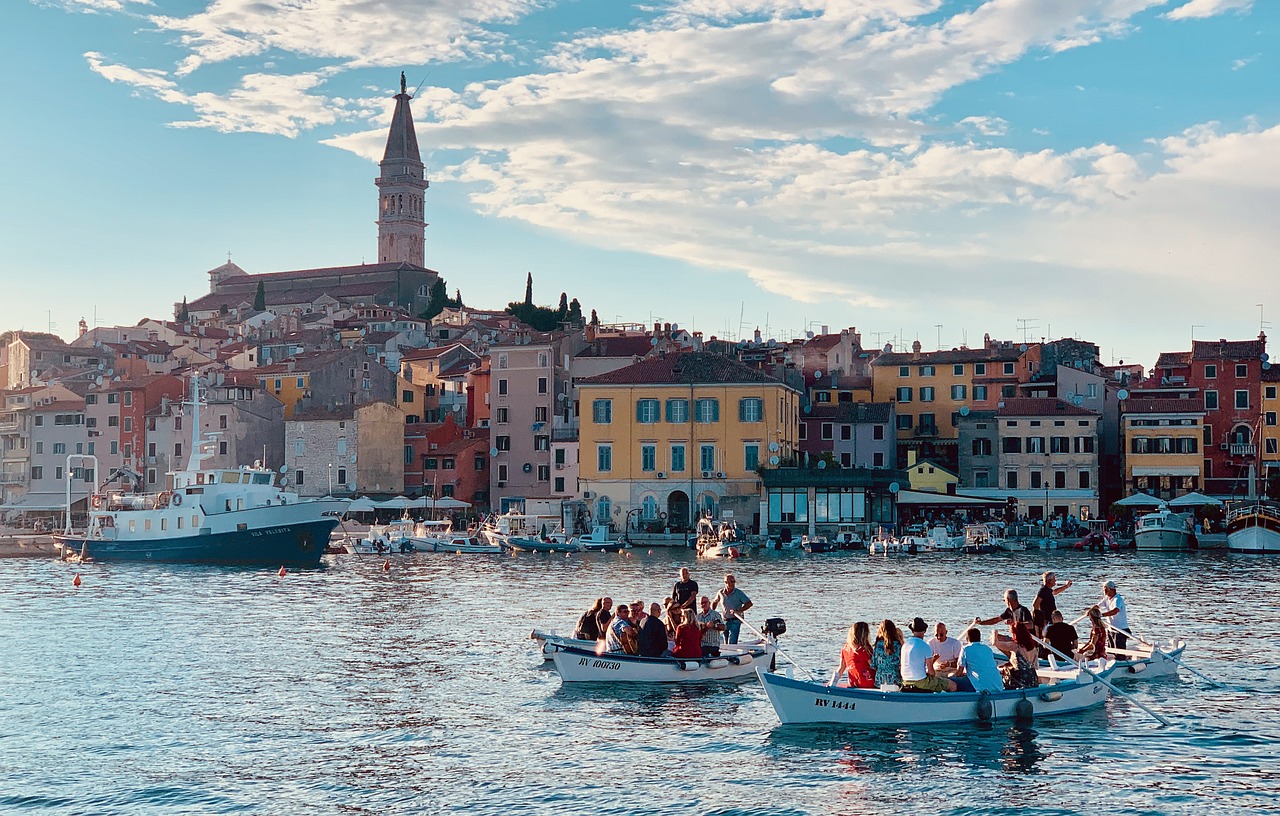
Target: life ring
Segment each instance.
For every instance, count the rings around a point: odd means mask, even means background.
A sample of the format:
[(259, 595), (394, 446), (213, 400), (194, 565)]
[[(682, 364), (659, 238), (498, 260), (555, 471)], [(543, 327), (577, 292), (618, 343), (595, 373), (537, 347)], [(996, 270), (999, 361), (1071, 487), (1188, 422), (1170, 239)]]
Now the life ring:
[(92, 498), (91, 503), (93, 509), (101, 509), (103, 502), (102, 495), (95, 494)]
[(156, 506), (158, 509), (162, 509), (168, 506), (172, 498), (172, 494), (166, 491), (159, 494), (156, 500)]
[(173, 506), (181, 506), (182, 502), (182, 494), (178, 493), (174, 493), (170, 501)]

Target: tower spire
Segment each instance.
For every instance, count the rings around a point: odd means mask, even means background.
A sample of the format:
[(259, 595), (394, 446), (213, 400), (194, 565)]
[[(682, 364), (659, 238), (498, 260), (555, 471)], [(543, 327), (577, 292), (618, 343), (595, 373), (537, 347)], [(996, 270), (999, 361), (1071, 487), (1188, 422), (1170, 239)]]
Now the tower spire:
[(425, 265), (425, 242), (424, 193), (429, 186), (421, 159), (412, 116), (406, 78), (402, 70), (400, 78), (400, 93), (395, 96), (396, 103), (380, 168), (380, 176), (374, 180), (379, 192), (378, 241), (380, 263), (407, 263), (421, 267)]

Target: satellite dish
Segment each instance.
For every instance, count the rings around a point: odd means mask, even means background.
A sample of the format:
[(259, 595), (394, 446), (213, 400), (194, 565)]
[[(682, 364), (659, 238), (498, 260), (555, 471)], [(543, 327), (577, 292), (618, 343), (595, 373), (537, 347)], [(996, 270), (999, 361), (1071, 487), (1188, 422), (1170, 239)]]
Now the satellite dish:
[(820, 460), (818, 463), (818, 469), (826, 469), (828, 464), (826, 460)]
[(1026, 352), (1028, 349), (1028, 345), (1024, 343), (1020, 345), (1019, 350), (1022, 352)]
[(807, 414), (811, 413), (812, 409), (812, 406), (806, 403), (803, 407), (803, 411), (806, 415)]
[(464, 407), (460, 404), (455, 404), (452, 409), (455, 412), (461, 411)]
[(679, 328), (678, 324), (672, 323), (671, 326), (671, 331), (674, 332), (679, 330)]
[(286, 464), (282, 464), (279, 470), (280, 473), (286, 473), (288, 469), (288, 465)]
[(811, 331), (806, 331), (805, 335), (807, 339), (811, 339), (814, 337), (814, 333)]
[(776, 341), (775, 339), (771, 339), (767, 342), (768, 347), (772, 348), (776, 346)]
[(965, 406), (961, 406), (958, 413), (962, 416), (968, 416), (970, 413), (970, 409), (967, 405)]
[(819, 379), (823, 376), (823, 372), (820, 370), (816, 370), (814, 374), (815, 379)]
[(1269, 362), (1269, 354), (1265, 352), (1260, 355), (1260, 360), (1264, 363)]
[(1273, 365), (1268, 361), (1263, 361), (1260, 367), (1264, 370), (1269, 370)]
[(1121, 389), (1117, 392), (1117, 396), (1119, 400), (1124, 400), (1128, 398), (1129, 394), (1128, 389)]
[(278, 480), (281, 487), (286, 487), (289, 485), (289, 481), (288, 477), (282, 477)]
[(770, 456), (769, 462), (771, 465), (776, 466), (780, 464), (780, 458), (776, 455)]
[(497, 448), (495, 447), (491, 447), (490, 451), (490, 455), (491, 457), (495, 457), (497, 456), (499, 452)]
[(899, 484), (896, 481), (889, 484), (889, 490), (891, 494), (896, 494), (899, 492), (900, 488)]
[(650, 340), (650, 344), (655, 347), (658, 343), (658, 338), (655, 337)]
[(780, 448), (779, 444), (775, 441), (776, 442), (770, 442), (768, 447), (770, 451), (776, 453)]
[(1074, 405), (1078, 406), (1082, 405), (1084, 401), (1084, 396), (1077, 394), (1073, 395), (1071, 400)]

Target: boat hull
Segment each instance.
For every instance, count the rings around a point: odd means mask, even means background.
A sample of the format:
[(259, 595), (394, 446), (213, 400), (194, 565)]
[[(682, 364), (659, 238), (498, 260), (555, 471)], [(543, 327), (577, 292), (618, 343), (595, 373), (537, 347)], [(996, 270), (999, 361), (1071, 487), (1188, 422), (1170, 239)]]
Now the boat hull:
[(506, 545), (509, 549), (521, 552), (567, 553), (582, 551), (577, 544), (563, 541), (544, 541), (537, 539), (512, 536), (507, 538)]
[(963, 692), (915, 693), (829, 687), (822, 684), (797, 680), (758, 669), (756, 673), (779, 719), (784, 725), (825, 723), (856, 726), (925, 725), (972, 722), (1026, 717), (1022, 701), (1028, 701), (1032, 718), (1071, 713), (1101, 705), (1109, 695), (1107, 686), (1084, 674), (1081, 680), (1027, 689), (984, 694)]
[(665, 684), (749, 680), (757, 667), (769, 668), (774, 648), (769, 644), (750, 651), (706, 659), (648, 658), (610, 653), (598, 654), (593, 650), (566, 646), (557, 648), (550, 656), (564, 683), (656, 683)]
[(1280, 522), (1270, 516), (1259, 513), (1245, 513), (1230, 519), (1227, 525), (1227, 549), (1234, 552), (1257, 554), (1273, 554), (1280, 553)]
[(104, 562), (111, 561), (190, 563), (255, 566), (317, 566), (332, 532), (339, 520), (330, 516), (316, 520), (277, 525), (273, 527), (175, 537), (121, 540), (100, 540), (71, 535), (56, 536), (59, 545), (72, 554), (84, 553), (87, 559)]
[(1191, 550), (1189, 531), (1165, 528), (1153, 528), (1136, 531), (1134, 537), (1135, 545), (1138, 550), (1151, 551), (1187, 551)]

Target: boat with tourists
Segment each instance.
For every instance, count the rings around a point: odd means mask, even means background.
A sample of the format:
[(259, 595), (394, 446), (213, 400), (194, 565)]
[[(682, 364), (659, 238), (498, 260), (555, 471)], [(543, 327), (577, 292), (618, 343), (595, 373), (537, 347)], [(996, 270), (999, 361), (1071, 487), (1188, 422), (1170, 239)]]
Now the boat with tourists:
[(383, 524), (372, 525), (366, 534), (350, 539), (346, 543), (348, 552), (355, 554), (371, 554), (376, 555), (413, 553), (418, 551), (417, 539), (418, 527), (414, 520), (406, 517)]
[[(192, 377), (190, 402), (191, 452), (185, 469), (168, 473), (165, 491), (141, 493), (141, 479), (135, 481), (134, 490), (105, 491), (101, 488), (91, 496), (87, 527), (79, 532), (71, 530), (69, 499), (66, 528), (54, 538), (64, 556), (99, 561), (152, 561), (238, 565), (313, 566), (318, 565), (331, 535), (350, 502), (338, 498), (304, 499), (286, 488), (286, 481), (259, 462), (236, 469), (207, 469), (208, 447), (213, 443), (201, 437), (200, 411), (202, 406), (199, 378)], [(86, 454), (82, 459), (96, 467), (96, 458)]]
[(593, 642), (591, 649), (568, 646), (557, 648), (549, 655), (563, 682), (570, 683), (592, 682), (599, 683), (687, 683), (743, 680), (750, 679), (757, 667), (770, 668), (775, 646), (769, 639), (739, 651), (723, 651), (720, 656), (699, 658), (648, 657), (608, 652), (598, 653)]
[(1257, 554), (1280, 553), (1280, 505), (1263, 500), (1262, 501), (1243, 503), (1229, 510), (1226, 518), (1227, 548), (1232, 552)]
[(1190, 551), (1198, 547), (1194, 534), (1194, 523), (1190, 514), (1173, 512), (1166, 503), (1162, 503), (1156, 511), (1139, 517), (1134, 534), (1135, 549), (1150, 551)]
[(697, 528), (693, 543), (697, 556), (707, 558), (737, 558), (745, 553), (745, 544), (734, 521), (716, 522), (705, 516), (698, 520)]

